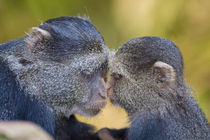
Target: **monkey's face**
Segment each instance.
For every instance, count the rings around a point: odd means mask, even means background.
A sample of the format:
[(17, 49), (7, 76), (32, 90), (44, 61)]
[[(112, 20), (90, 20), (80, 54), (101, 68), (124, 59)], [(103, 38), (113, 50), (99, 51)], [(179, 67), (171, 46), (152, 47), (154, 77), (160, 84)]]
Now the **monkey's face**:
[(12, 63), (16, 62), (18, 66), (19, 65), (21, 69), (18, 71), (17, 78), (19, 80), (20, 84), (27, 93), (44, 102), (53, 109), (56, 113), (63, 114), (67, 116), (76, 113), (87, 116), (93, 116), (97, 114), (106, 104), (107, 100), (107, 95), (104, 81), (106, 77), (107, 69), (107, 62), (105, 54), (91, 54), (87, 55), (79, 56), (68, 63), (62, 63), (51, 61), (38, 61), (32, 62), (24, 66), (20, 62), (20, 60), (15, 60), (18, 58), (10, 58)]
[(32, 59), (32, 63), (27, 69), (21, 77), (23, 82), (26, 82), (21, 85), (27, 85), (27, 90), (38, 98), (45, 102), (58, 114), (63, 114), (68, 116), (74, 113), (78, 113), (83, 115), (90, 116), (96, 115), (100, 110), (100, 109), (106, 105), (106, 95), (104, 77), (104, 73), (106, 73), (107, 61), (106, 47), (103, 38), (94, 26), (89, 21), (82, 18), (70, 17), (62, 17), (60, 18), (52, 19), (42, 24), (38, 27), (32, 28), (32, 32), (26, 38), (26, 55)]
[[(124, 108), (129, 114), (130, 115), (134, 114), (137, 111), (145, 106), (151, 106), (149, 105), (157, 104), (157, 101), (159, 99), (155, 97), (156, 95), (153, 90), (155, 86), (153, 85), (154, 81), (150, 76), (152, 75), (148, 72), (142, 71), (136, 75), (132, 75), (130, 72), (128, 77), (128, 73), (118, 73), (118, 71), (111, 71), (111, 74), (110, 79), (107, 83), (107, 92), (110, 99), (113, 104)], [(152, 100), (154, 99), (158, 99), (156, 100)]]
[[(145, 91), (147, 90), (147, 86), (145, 85), (144, 80), (149, 82), (147, 78), (146, 80), (145, 78), (142, 70), (142, 77), (140, 73), (136, 74), (133, 72), (132, 67), (129, 66), (129, 63), (125, 64), (126, 63), (123, 58), (116, 55), (109, 61), (110, 73), (110, 79), (107, 83), (107, 91), (108, 95), (110, 98), (111, 102), (115, 105), (120, 106), (126, 109), (129, 113), (133, 113), (137, 110), (139, 106), (142, 106), (142, 102), (141, 97), (144, 96)], [(144, 73), (147, 75), (149, 74)]]
[[(77, 57), (70, 63), (68, 64), (67, 69), (69, 69), (64, 72), (58, 72), (61, 73), (68, 73), (67, 75), (63, 75), (60, 79), (64, 79), (59, 83), (65, 84), (63, 83), (68, 83), (68, 89), (69, 89), (68, 93), (56, 93), (57, 97), (59, 94), (61, 99), (60, 101), (65, 107), (67, 104), (66, 111), (68, 112), (64, 113), (68, 116), (75, 113), (80, 114), (86, 116), (93, 116), (98, 114), (101, 108), (102, 108), (106, 105), (107, 99), (107, 94), (106, 92), (104, 79), (106, 78), (107, 68), (106, 59), (106, 55), (104, 54), (88, 54), (90, 55), (85, 55)], [(64, 102), (62, 97), (69, 97), (66, 102)], [(62, 85), (61, 90), (63, 87)]]
[(107, 84), (107, 92), (110, 99), (113, 104), (123, 107), (127, 112), (131, 115), (140, 110), (149, 110), (156, 107), (160, 106), (166, 103), (168, 100), (163, 99), (172, 96), (168, 92), (173, 85), (174, 81), (175, 75), (173, 68), (169, 65), (163, 62), (158, 61), (156, 62), (151, 62), (139, 64), (132, 55), (126, 54), (120, 54), (118, 53), (110, 60), (109, 65), (111, 74), (110, 79)]
[(81, 72), (78, 80), (82, 82), (79, 83), (83, 83), (83, 88), (82, 86), (80, 87), (84, 89), (79, 89), (81, 90), (85, 93), (83, 97), (82, 97), (80, 101), (74, 104), (72, 109), (71, 110), (71, 114), (77, 113), (78, 114), (86, 116), (94, 116), (98, 114), (101, 108), (102, 108), (106, 105), (107, 101), (107, 94), (105, 86), (106, 86), (105, 81), (107, 73), (107, 69), (106, 68), (102, 66), (102, 67), (96, 69), (91, 71), (92, 70), (86, 69), (82, 70)]

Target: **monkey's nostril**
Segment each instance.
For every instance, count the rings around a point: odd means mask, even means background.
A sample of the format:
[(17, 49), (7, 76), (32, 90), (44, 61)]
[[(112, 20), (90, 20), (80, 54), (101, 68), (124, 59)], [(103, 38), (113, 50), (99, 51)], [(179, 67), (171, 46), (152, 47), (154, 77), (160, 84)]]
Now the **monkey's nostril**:
[(99, 93), (99, 94), (102, 99), (106, 99), (107, 97)]
[(101, 91), (100, 93), (99, 91), (99, 96), (104, 99), (108, 98), (107, 97), (107, 92), (105, 91)]

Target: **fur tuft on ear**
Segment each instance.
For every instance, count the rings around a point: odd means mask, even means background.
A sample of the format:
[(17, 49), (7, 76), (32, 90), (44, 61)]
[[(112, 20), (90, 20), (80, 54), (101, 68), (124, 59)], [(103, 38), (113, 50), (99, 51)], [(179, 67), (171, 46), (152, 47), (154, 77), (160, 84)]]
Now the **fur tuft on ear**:
[(51, 34), (47, 31), (38, 27), (32, 27), (32, 30), (30, 34), (29, 34), (27, 39), (26, 40), (27, 45), (30, 50), (36, 50), (40, 49), (44, 46), (43, 43), (47, 41), (51, 36)]
[(46, 38), (51, 36), (49, 32), (38, 27), (32, 27), (32, 33), (39, 34), (43, 36), (43, 37), (47, 37)]
[(176, 74), (173, 67), (172, 66), (160, 61), (157, 61), (153, 66), (153, 70), (154, 74), (159, 86), (161, 89), (165, 89), (169, 87), (175, 82)]

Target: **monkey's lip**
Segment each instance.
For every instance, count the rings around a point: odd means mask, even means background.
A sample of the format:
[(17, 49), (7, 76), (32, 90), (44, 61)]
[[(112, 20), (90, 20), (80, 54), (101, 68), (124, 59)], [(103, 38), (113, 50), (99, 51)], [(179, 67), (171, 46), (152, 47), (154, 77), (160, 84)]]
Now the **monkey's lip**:
[(98, 105), (96, 106), (94, 106), (90, 108), (86, 108), (85, 111), (90, 117), (96, 116), (101, 110), (105, 105), (101, 106), (100, 104), (100, 106)]
[(93, 105), (90, 105), (86, 106), (86, 108), (91, 110), (91, 109), (95, 110), (94, 109), (98, 110), (96, 109), (101, 109), (105, 107), (107, 103), (107, 100), (102, 100), (104, 101), (98, 101), (91, 104)]
[(106, 106), (107, 102), (107, 100), (103, 100), (105, 101), (100, 101), (95, 103), (95, 105), (101, 107), (99, 108), (104, 108)]
[(87, 103), (82, 104), (78, 104), (73, 107), (73, 109), (71, 109), (67, 116), (69, 117), (70, 115), (75, 114), (79, 114), (84, 116), (91, 117), (95, 116), (100, 112), (103, 107), (105, 107), (105, 106), (107, 102), (105, 101), (97, 101), (97, 102), (86, 104)]
[(86, 110), (86, 112), (90, 118), (91, 117), (95, 116), (102, 110), (99, 109), (90, 109)]

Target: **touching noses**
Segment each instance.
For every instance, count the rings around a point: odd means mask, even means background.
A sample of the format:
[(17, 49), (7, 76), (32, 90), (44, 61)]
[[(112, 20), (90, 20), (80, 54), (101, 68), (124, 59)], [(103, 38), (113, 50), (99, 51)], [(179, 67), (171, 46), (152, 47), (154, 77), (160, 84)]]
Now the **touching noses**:
[(108, 99), (106, 98), (112, 96), (113, 92), (113, 88), (115, 81), (113, 77), (111, 77), (109, 81), (106, 83), (105, 82), (103, 78), (99, 78), (95, 84), (93, 89), (93, 93), (96, 93), (96, 97), (97, 96), (102, 99)]
[(98, 84), (97, 91), (99, 96), (103, 99), (107, 99), (107, 93), (106, 88), (106, 84), (103, 78), (100, 78), (98, 82)]
[(115, 82), (112, 76), (110, 79), (106, 84), (106, 88), (107, 96), (111, 96), (113, 93), (113, 86)]

